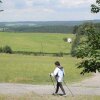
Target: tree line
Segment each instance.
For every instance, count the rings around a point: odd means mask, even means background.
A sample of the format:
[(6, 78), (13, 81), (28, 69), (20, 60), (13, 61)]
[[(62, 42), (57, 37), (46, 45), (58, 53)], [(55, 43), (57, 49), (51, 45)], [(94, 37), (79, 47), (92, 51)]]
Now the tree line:
[(73, 26), (66, 26), (62, 25), (54, 26), (3, 26), (2, 24), (1, 29), (0, 31), (7, 32), (35, 32), (48, 33), (72, 33), (73, 29)]

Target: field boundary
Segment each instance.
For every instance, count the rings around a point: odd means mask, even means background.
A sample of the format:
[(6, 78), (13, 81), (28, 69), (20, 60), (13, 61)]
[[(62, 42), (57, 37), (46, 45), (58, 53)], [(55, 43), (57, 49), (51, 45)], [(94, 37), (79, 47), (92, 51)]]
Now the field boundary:
[(13, 52), (9, 54), (19, 54), (28, 55), (41, 56), (49, 56), (62, 57), (68, 55), (70, 55), (70, 53), (62, 53), (64, 52), (53, 53), (41, 52), (35, 52), (23, 51), (11, 51)]

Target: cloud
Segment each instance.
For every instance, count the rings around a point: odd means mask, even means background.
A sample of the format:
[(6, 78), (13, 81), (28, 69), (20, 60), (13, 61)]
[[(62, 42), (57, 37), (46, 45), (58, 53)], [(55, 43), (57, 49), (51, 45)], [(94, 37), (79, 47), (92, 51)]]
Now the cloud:
[(72, 8), (86, 6), (91, 4), (91, 2), (92, 4), (94, 0), (75, 0), (77, 1), (73, 0), (4, 0), (4, 7), (7, 9), (23, 9), (40, 7), (45, 8), (51, 8), (55, 10), (58, 8), (58, 9), (61, 8), (61, 9), (66, 8)]
[(100, 13), (95, 15), (91, 14), (90, 11), (90, 5), (96, 0), (4, 0), (3, 5), (3, 7), (5, 11), (0, 14), (0, 17), (1, 21), (17, 21), (21, 20), (19, 21), (28, 20), (28, 21), (35, 20), (74, 20), (89, 19), (98, 18), (99, 20)]
[(13, 0), (6, 0), (8, 1), (4, 0), (2, 5), (4, 9), (14, 9), (15, 7), (14, 2), (11, 1)]
[(91, 5), (89, 4), (93, 3), (94, 0), (59, 0), (61, 5), (63, 6), (70, 7), (78, 7), (84, 5), (82, 6)]

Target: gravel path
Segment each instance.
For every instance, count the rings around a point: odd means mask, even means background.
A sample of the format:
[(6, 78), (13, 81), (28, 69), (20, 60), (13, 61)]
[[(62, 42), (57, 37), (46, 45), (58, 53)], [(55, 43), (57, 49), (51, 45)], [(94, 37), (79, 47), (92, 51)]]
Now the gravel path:
[[(9, 95), (7, 94), (18, 95), (23, 95), (28, 93), (32, 93), (33, 92), (40, 95), (52, 94), (54, 91), (54, 87), (51, 85), (32, 85), (20, 84), (4, 83), (0, 83), (0, 94), (5, 94)], [(79, 83), (73, 84), (68, 86), (75, 96), (76, 95), (100, 95), (100, 74), (98, 73), (96, 73), (93, 77), (85, 80)], [(64, 86), (64, 87), (66, 91), (67, 95), (71, 95), (66, 86)], [(60, 92), (61, 94), (61, 91)]]

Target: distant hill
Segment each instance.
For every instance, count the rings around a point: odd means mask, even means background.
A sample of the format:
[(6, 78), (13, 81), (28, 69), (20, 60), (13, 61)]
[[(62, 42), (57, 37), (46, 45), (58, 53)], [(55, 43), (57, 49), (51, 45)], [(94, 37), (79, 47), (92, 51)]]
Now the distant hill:
[(100, 23), (100, 20), (87, 20), (83, 21), (24, 21), (20, 22), (22, 21), (18, 22), (0, 22), (0, 31), (8, 31), (12, 32), (10, 31), (15, 32), (42, 32), (57, 33), (72, 33), (73, 29), (74, 26), (76, 25), (80, 25), (87, 22), (98, 23)]
[(2, 24), (6, 26), (10, 26), (19, 25), (19, 26), (23, 25), (36, 26), (53, 26), (57, 25), (62, 26), (60, 25), (69, 26), (73, 26), (82, 24), (86, 22), (99, 23), (100, 23), (100, 20), (85, 20), (83, 21), (27, 21), (13, 22), (0, 22), (0, 26)]

